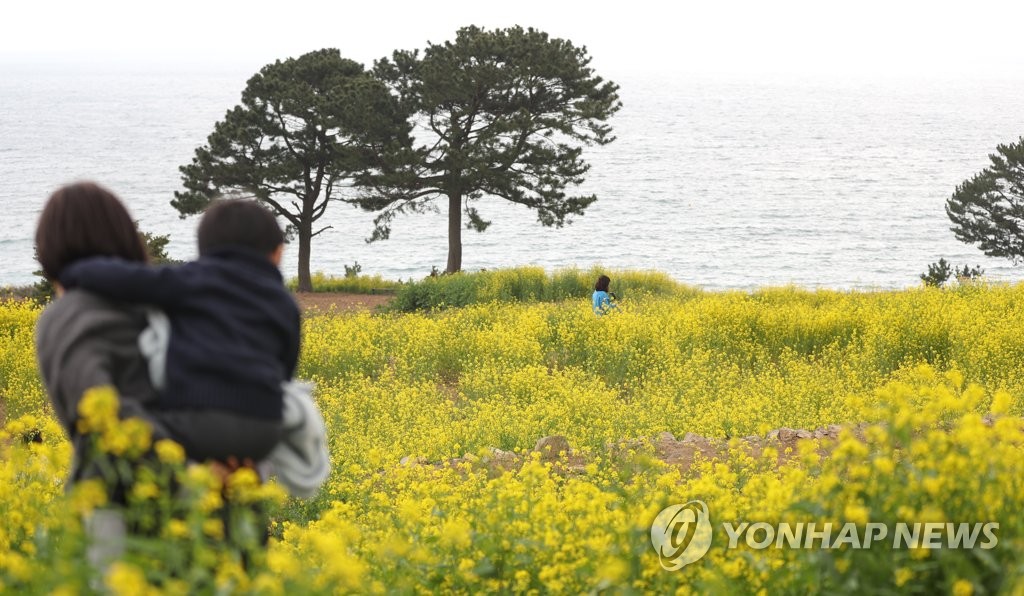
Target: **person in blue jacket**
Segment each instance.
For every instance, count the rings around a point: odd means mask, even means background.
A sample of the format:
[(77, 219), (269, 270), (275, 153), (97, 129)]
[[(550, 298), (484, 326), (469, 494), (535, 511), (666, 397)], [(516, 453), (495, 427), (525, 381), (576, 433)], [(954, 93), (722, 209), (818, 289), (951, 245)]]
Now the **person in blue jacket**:
[(601, 275), (598, 279), (595, 285), (595, 290), (592, 297), (592, 305), (594, 313), (600, 316), (606, 314), (612, 310), (617, 308), (613, 301), (617, 297), (609, 291), (610, 278), (606, 275)]

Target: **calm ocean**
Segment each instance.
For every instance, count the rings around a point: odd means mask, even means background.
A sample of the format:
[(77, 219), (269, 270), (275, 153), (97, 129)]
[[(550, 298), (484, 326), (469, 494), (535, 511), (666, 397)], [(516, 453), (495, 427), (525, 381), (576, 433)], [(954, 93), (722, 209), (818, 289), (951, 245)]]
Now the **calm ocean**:
[[(988, 164), (987, 154), (1024, 134), (1024, 80), (830, 80), (812, 79), (736, 80), (699, 77), (666, 80), (611, 75), (620, 84), (624, 107), (612, 122), (619, 140), (586, 153), (593, 168), (582, 191), (600, 197), (585, 215), (563, 229), (543, 228), (530, 210), (492, 200), (479, 203), (481, 213), (495, 222), (484, 234), (464, 233), (465, 270), (535, 264), (551, 269), (575, 265), (662, 270), (684, 283), (715, 289), (791, 284), (837, 288), (896, 288), (916, 285), (927, 264), (943, 257), (957, 264), (980, 264), (994, 280), (1021, 280), (1024, 271), (955, 241), (942, 206), (957, 184)], [(33, 228), (43, 201), (60, 183), (90, 178), (111, 188), (124, 199), (144, 230), (171, 235), (170, 253), (179, 258), (192, 258), (195, 219), (181, 220), (169, 202), (181, 183), (177, 167), (187, 162), (226, 110), (236, 104), (249, 73), (60, 72), (0, 71), (0, 285), (33, 281)], [(373, 216), (337, 203), (321, 221), (334, 227), (313, 241), (313, 269), (341, 275), (344, 265), (359, 261), (363, 272), (393, 278), (418, 278), (446, 263), (446, 226), (443, 214), (412, 215), (396, 222), (390, 241), (366, 245)], [(285, 276), (295, 276), (295, 253), (286, 254)]]

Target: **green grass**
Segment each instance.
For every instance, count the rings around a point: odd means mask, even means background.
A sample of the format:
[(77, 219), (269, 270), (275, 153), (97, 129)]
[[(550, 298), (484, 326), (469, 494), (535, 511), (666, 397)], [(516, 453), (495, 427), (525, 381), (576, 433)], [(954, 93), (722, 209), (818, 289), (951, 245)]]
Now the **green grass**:
[(561, 269), (548, 273), (541, 267), (519, 267), (515, 268), (436, 276), (399, 286), (392, 308), (407, 312), (440, 308), (458, 307), (487, 302), (535, 302), (585, 298), (591, 295), (598, 276), (604, 274), (612, 278), (610, 289), (620, 297), (643, 295), (652, 296), (694, 296), (700, 293), (699, 289), (679, 284), (664, 273), (651, 271), (617, 271), (599, 267), (583, 270), (576, 268)]
[[(385, 279), (379, 275), (360, 275), (348, 277), (337, 277), (329, 276), (321, 272), (317, 272), (312, 275), (313, 292), (339, 292), (361, 294), (379, 294), (392, 293), (402, 286), (401, 282)], [(294, 292), (297, 288), (297, 279), (291, 279), (288, 283), (288, 287)]]

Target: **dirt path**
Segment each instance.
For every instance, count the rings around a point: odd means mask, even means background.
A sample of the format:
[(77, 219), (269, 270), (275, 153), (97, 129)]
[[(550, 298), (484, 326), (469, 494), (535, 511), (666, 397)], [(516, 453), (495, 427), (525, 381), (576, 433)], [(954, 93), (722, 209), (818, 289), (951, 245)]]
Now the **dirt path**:
[[(773, 447), (777, 453), (777, 462), (780, 466), (797, 455), (797, 443), (804, 439), (814, 439), (820, 441), (817, 448), (818, 455), (828, 457), (843, 427), (832, 425), (812, 431), (799, 429), (783, 428), (770, 431), (765, 437), (753, 436), (743, 437), (738, 444), (732, 444), (724, 438), (709, 438), (688, 433), (680, 440), (664, 431), (650, 442), (638, 440), (625, 441), (608, 447), (613, 457), (617, 457), (633, 449), (654, 448), (654, 455), (662, 461), (688, 472), (698, 458), (705, 460), (726, 460), (731, 449), (743, 449), (753, 458), (758, 459), (767, 447)], [(540, 452), (542, 461), (549, 461), (556, 464), (556, 468), (568, 473), (583, 473), (590, 457), (574, 452), (565, 436), (549, 436), (539, 440), (533, 451)], [(457, 466), (468, 461), (479, 462), (495, 473), (519, 469), (528, 458), (525, 454), (501, 450), (491, 447), (489, 455), (482, 459), (469, 455), (441, 462), (432, 462), (422, 459), (402, 458), (401, 465)], [(862, 438), (862, 425), (851, 427), (857, 437)]]
[(358, 294), (327, 292), (306, 293), (294, 293), (297, 301), (305, 314), (325, 313), (334, 310), (338, 312), (370, 311), (387, 304), (393, 299), (394, 295), (378, 294)]

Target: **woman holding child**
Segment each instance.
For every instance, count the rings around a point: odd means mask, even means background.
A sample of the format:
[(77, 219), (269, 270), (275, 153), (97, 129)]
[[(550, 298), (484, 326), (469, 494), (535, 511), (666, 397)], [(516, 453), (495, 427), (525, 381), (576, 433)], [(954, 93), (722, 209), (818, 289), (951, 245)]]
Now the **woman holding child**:
[[(283, 238), (274, 216), (252, 201), (223, 201), (208, 210), (199, 229), (200, 259), (180, 267), (147, 267), (145, 250), (131, 217), (116, 196), (96, 184), (85, 182), (62, 187), (51, 196), (39, 219), (36, 237), (38, 257), (47, 278), (54, 282), (58, 297), (39, 318), (36, 335), (38, 365), (55, 413), (73, 441), (76, 457), (71, 476), (72, 483), (90, 474), (76, 425), (78, 402), (88, 388), (110, 384), (119, 392), (121, 418), (139, 417), (152, 425), (154, 439), (171, 438), (183, 445), (191, 461), (264, 460), (282, 436), (282, 382), (292, 379), (298, 356), (300, 315), (277, 270)], [(155, 389), (151, 362), (141, 354), (138, 338), (154, 319), (146, 305), (160, 307), (168, 314), (170, 336), (165, 347), (166, 369), (156, 373)]]

